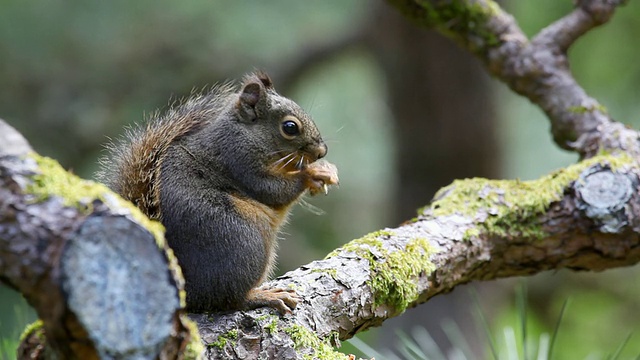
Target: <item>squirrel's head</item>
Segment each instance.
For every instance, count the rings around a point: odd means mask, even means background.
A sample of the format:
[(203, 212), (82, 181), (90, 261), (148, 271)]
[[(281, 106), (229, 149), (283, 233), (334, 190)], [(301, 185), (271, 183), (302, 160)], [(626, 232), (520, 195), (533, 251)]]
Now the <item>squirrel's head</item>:
[(271, 80), (266, 73), (258, 71), (245, 76), (236, 106), (237, 116), (245, 129), (250, 132), (250, 137), (254, 142), (257, 151), (264, 151), (275, 166), (286, 171), (301, 170), (304, 166), (325, 156), (327, 152), (327, 147), (313, 120), (301, 107), (291, 100), (278, 94), (275, 90)]

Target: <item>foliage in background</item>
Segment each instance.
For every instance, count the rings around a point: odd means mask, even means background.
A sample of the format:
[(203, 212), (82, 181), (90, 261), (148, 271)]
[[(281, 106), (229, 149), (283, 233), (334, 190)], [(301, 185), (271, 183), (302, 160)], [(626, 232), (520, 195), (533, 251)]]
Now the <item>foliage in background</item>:
[[(477, 331), (484, 335), (485, 354), (474, 354), (457, 323), (450, 320), (444, 321), (441, 325), (453, 347), (449, 352), (444, 352), (423, 327), (415, 326), (410, 333), (397, 332), (396, 349), (375, 349), (357, 337), (348, 342), (359, 355), (368, 358), (395, 360), (475, 360), (485, 359), (506, 360), (524, 360), (533, 359), (542, 360), (565, 359), (640, 359), (640, 343), (633, 341), (633, 328), (620, 329), (626, 333), (624, 337), (610, 337), (604, 342), (580, 340), (579, 345), (573, 341), (581, 335), (576, 336), (572, 329), (567, 328), (567, 315), (574, 311), (579, 314), (589, 313), (590, 299), (565, 299), (559, 308), (553, 307), (554, 315), (553, 323), (545, 324), (543, 320), (531, 312), (536, 309), (529, 304), (527, 279), (522, 279), (513, 297), (513, 306), (498, 316), (494, 326), (490, 326), (487, 317), (487, 313), (480, 305), (480, 300), (477, 293), (471, 292), (475, 308), (470, 310), (476, 315), (478, 326)], [(567, 310), (571, 301), (571, 311)]]
[(16, 350), (19, 343), (19, 338), (23, 331), (26, 325), (32, 323), (36, 320), (36, 316), (33, 310), (27, 306), (25, 302), (18, 293), (6, 291), (6, 289), (0, 289), (0, 315), (0, 359), (11, 359), (15, 358)]
[[(565, 299), (572, 299), (570, 309), (564, 317), (558, 345), (555, 354), (557, 359), (584, 359), (591, 355), (593, 359), (603, 358), (621, 344), (630, 331), (637, 331), (640, 320), (640, 308), (637, 300), (640, 296), (640, 267), (609, 270), (602, 273), (576, 273), (568, 271), (541, 274), (528, 279), (530, 300), (530, 317), (532, 322), (542, 324), (547, 330), (551, 327)], [(633, 46), (633, 40), (640, 32), (640, 2), (630, 1), (618, 10), (610, 22), (584, 36), (569, 51), (571, 68), (577, 80), (589, 94), (605, 105), (614, 118), (636, 128), (640, 128), (640, 67), (638, 61), (640, 48)], [(501, 84), (498, 89), (502, 103), (501, 117), (503, 138), (507, 149), (504, 154), (505, 178), (533, 179), (556, 168), (575, 162), (578, 156), (560, 150), (552, 143), (548, 122), (541, 110), (531, 105), (528, 101), (509, 92)], [(513, 14), (526, 34), (530, 35), (572, 10), (572, 2), (552, 0), (527, 1), (513, 0), (506, 3), (506, 9)], [(513, 322), (517, 315), (515, 307), (504, 309), (495, 319), (493, 328), (498, 330)], [(639, 354), (640, 348), (637, 339), (626, 346), (624, 354)]]
[[(576, 79), (588, 93), (606, 107), (616, 120), (630, 125), (636, 128), (640, 128), (640, 85), (640, 67), (637, 60), (640, 55), (638, 47), (633, 45), (640, 31), (640, 3), (636, 1), (629, 1), (617, 11), (610, 22), (590, 32), (578, 40), (569, 50), (570, 65)], [(524, 98), (514, 94), (502, 84), (496, 84), (501, 107), (500, 116), (502, 122), (500, 131), (505, 142), (505, 151), (503, 157), (504, 174), (506, 178), (534, 179), (557, 168), (565, 166), (577, 160), (577, 155), (559, 149), (553, 142), (549, 130), (549, 123), (542, 111)], [(505, 9), (512, 13), (527, 36), (535, 35), (539, 30), (571, 11), (574, 2), (568, 0), (513, 0), (505, 2)]]
[[(169, 0), (62, 1), (34, 2), (14, 0), (0, 0), (0, 116), (23, 132), (39, 152), (54, 157), (83, 177), (90, 177), (107, 135), (113, 137), (122, 132), (122, 126), (142, 119), (144, 114), (166, 106), (170, 99), (188, 95), (192, 89), (230, 78), (236, 78), (256, 67), (272, 71), (285, 66), (315, 44), (334, 39), (348, 29), (360, 25), (369, 14), (370, 2), (337, 0), (309, 3), (282, 0), (269, 2), (196, 0), (183, 3)], [(384, 89), (385, 76), (367, 52), (353, 51), (316, 68), (298, 81), (289, 95), (312, 112), (329, 143), (329, 159), (340, 167), (342, 187), (328, 197), (308, 201), (326, 212), (322, 217), (298, 208), (286, 234), (281, 253), (281, 269), (289, 269), (322, 256), (342, 242), (387, 225), (387, 204), (395, 179), (391, 170), (393, 149), (389, 136), (394, 127), (387, 110)], [(613, 350), (640, 321), (640, 271), (636, 268), (596, 274), (544, 274), (530, 279), (530, 322), (548, 330), (553, 325), (564, 298), (575, 299), (565, 317), (560, 342), (576, 352), (563, 353), (558, 346), (558, 358), (571, 358), (579, 351)], [(635, 46), (640, 32), (640, 2), (634, 0), (619, 10), (611, 22), (582, 38), (570, 52), (573, 69), (578, 80), (621, 121), (638, 127), (640, 85), (639, 47)], [(504, 154), (500, 160), (507, 178), (531, 179), (575, 161), (575, 155), (562, 152), (552, 143), (548, 123), (540, 110), (497, 83)], [(506, 9), (512, 12), (529, 35), (571, 10), (571, 0), (508, 0)], [(34, 315), (16, 315), (15, 303), (26, 309), (15, 293), (0, 285), (0, 339), (14, 339)], [(511, 308), (491, 309), (493, 330), (514, 323), (515, 310)], [(539, 334), (536, 325), (528, 333)], [(503, 286), (511, 287), (513, 282), (506, 280)], [(482, 301), (483, 308), (493, 306)], [(626, 348), (635, 349), (632, 341)]]

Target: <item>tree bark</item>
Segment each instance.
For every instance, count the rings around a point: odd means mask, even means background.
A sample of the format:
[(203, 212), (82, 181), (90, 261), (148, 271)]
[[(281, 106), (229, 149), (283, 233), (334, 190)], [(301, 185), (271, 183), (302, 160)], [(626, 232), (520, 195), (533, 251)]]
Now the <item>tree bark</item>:
[[(571, 76), (566, 61), (565, 49), (580, 35), (609, 18), (618, 1), (579, 1), (576, 10), (528, 41), (511, 18), (493, 2), (485, 0), (429, 1), (392, 1), (406, 16), (447, 34), (483, 60), (488, 70), (544, 109), (553, 124), (554, 137), (559, 145), (579, 152), (585, 160), (535, 181), (494, 181), (479, 179), (457, 181), (439, 191), (432, 203), (421, 210), (419, 216), (394, 229), (381, 230), (351, 242), (320, 259), (282, 276), (266, 285), (296, 290), (303, 300), (292, 314), (280, 318), (269, 309), (194, 316), (207, 349), (203, 352), (209, 358), (346, 358), (330, 346), (457, 286), (470, 281), (532, 274), (546, 270), (564, 268), (594, 271), (637, 264), (640, 260), (640, 145), (638, 132), (611, 120), (596, 101), (588, 97)], [(181, 317), (180, 276), (156, 226), (144, 220), (105, 189), (70, 176), (50, 161), (7, 148), (12, 142), (1, 140), (0, 147), (0, 279), (20, 290), (39, 313), (49, 349), (63, 357), (175, 358), (183, 355), (190, 339), (185, 318)], [(41, 345), (41, 338), (26, 336), (25, 343)], [(141, 278), (151, 272), (150, 282)]]
[[(239, 339), (251, 338), (255, 357), (268, 356), (270, 351), (292, 347), (299, 350), (298, 355), (309, 354), (287, 335), (293, 326), (303, 326), (325, 340), (344, 340), (372, 326), (378, 326), (386, 320), (437, 295), (451, 291), (455, 286), (472, 281), (534, 274), (545, 270), (565, 268), (594, 271), (636, 264), (640, 259), (640, 222), (639, 163), (628, 157), (598, 157), (532, 182), (506, 181), (492, 181), (481, 179), (458, 181), (442, 190), (437, 200), (423, 210), (419, 217), (395, 229), (386, 229), (355, 240), (330, 254), (327, 258), (304, 266), (271, 282), (269, 286), (294, 287), (304, 300), (290, 317), (279, 319), (263, 310), (216, 316), (212, 319), (200, 316), (197, 320), (204, 342), (210, 345), (233, 330)], [(209, 345), (207, 354), (212, 358), (223, 355), (232, 358), (240, 358), (250, 350), (239, 341), (218, 347)]]
[[(104, 186), (79, 179), (63, 170), (54, 161), (37, 156), (17, 132), (0, 119), (0, 255), (0, 280), (22, 293), (37, 312), (42, 322), (42, 327), (32, 327), (20, 349), (21, 356), (38, 358), (53, 355), (66, 359), (123, 358), (150, 358), (158, 356), (180, 358), (194, 336), (188, 331), (181, 304), (182, 279), (177, 264), (165, 245), (162, 230), (158, 225), (150, 225), (137, 209), (127, 206)], [(47, 344), (37, 341), (43, 331)]]

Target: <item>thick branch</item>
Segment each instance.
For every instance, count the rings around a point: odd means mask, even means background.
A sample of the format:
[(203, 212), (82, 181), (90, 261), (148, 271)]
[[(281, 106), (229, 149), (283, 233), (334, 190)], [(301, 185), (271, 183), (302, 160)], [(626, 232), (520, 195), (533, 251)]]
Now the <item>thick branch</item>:
[[(289, 336), (292, 329), (303, 328), (327, 341), (337, 338), (343, 340), (421, 303), (438, 294), (450, 291), (457, 285), (471, 281), (534, 274), (545, 270), (565, 268), (597, 271), (609, 268), (632, 265), (640, 262), (640, 163), (629, 157), (596, 157), (536, 181), (528, 182), (477, 179), (458, 181), (441, 191), (434, 202), (422, 211), (418, 218), (397, 228), (376, 232), (354, 241), (335, 251), (324, 260), (312, 262), (273, 281), (269, 286), (294, 287), (304, 300), (290, 317), (281, 319), (262, 310), (207, 317), (195, 316), (208, 349), (209, 357), (241, 358), (248, 353), (253, 357), (279, 358), (272, 351), (295, 351), (297, 342)], [(234, 341), (219, 341), (228, 338), (232, 332)]]
[[(282, 318), (267, 309), (227, 314), (195, 315), (209, 358), (301, 358), (307, 354), (322, 358), (345, 357), (334, 352), (329, 344), (350, 337), (460, 284), (475, 280), (531, 274), (550, 269), (566, 268), (596, 270), (635, 264), (640, 260), (640, 163), (627, 156), (593, 158), (533, 182), (473, 180), (458, 181), (441, 191), (430, 206), (422, 210), (419, 217), (397, 228), (380, 231), (351, 242), (324, 259), (299, 268), (267, 285), (295, 289), (304, 299), (292, 315)], [(132, 217), (133, 211), (122, 208), (107, 196), (97, 198), (87, 192), (85, 182), (64, 183), (81, 194), (73, 207), (64, 203), (72, 199), (57, 195), (44, 200), (29, 184), (50, 184), (59, 173), (47, 181), (35, 174), (51, 174), (50, 167), (34, 161), (32, 157), (3, 156), (0, 160), (0, 273), (4, 281), (19, 289), (36, 308), (44, 323), (45, 334), (53, 350), (65, 356), (93, 357), (99, 354), (150, 354), (162, 344), (176, 357), (183, 350), (188, 336), (179, 316), (175, 288), (161, 284), (169, 279), (166, 260), (154, 261), (154, 251), (162, 255), (153, 238)], [(131, 339), (131, 333), (153, 335)], [(140, 273), (159, 277), (139, 279)], [(54, 186), (46, 188), (53, 194), (60, 189)], [(178, 329), (170, 336), (164, 329)]]
[(578, 1), (576, 10), (540, 32), (533, 40), (529, 41), (511, 16), (503, 11), (493, 0), (456, 0), (452, 1), (430, 0), (426, 1), (406, 0), (387, 0), (409, 18), (422, 26), (433, 28), (454, 40), (479, 58), (491, 74), (507, 84), (514, 91), (528, 98), (543, 109), (551, 121), (554, 139), (560, 147), (578, 152), (584, 157), (590, 157), (602, 150), (611, 151), (623, 151), (640, 156), (639, 133), (611, 120), (604, 107), (591, 97), (577, 84), (569, 69), (566, 50), (577, 38), (596, 26), (605, 23), (623, 1), (593, 0)]
[[(640, 174), (638, 133), (612, 121), (599, 103), (587, 96), (570, 74), (565, 52), (575, 39), (610, 17), (618, 1), (579, 1), (577, 10), (528, 41), (512, 18), (490, 0), (421, 1), (391, 0), (401, 11), (421, 24), (439, 29), (480, 58), (491, 73), (541, 107), (550, 117), (556, 142), (565, 148), (572, 149), (591, 159), (533, 182), (473, 180), (459, 181), (441, 191), (432, 204), (416, 219), (397, 228), (380, 231), (351, 242), (323, 260), (313, 262), (271, 282), (268, 286), (294, 287), (304, 300), (292, 315), (282, 318), (265, 309), (227, 314), (195, 315), (210, 358), (301, 358), (307, 354), (320, 358), (339, 357), (328, 344), (351, 336), (465, 282), (531, 274), (550, 269), (568, 268), (594, 271), (640, 262)], [(100, 354), (122, 354), (124, 343), (128, 354), (150, 354), (153, 348), (163, 352), (162, 356), (179, 356), (188, 338), (176, 301), (177, 294), (167, 270), (171, 258), (154, 246), (155, 238), (134, 219), (134, 211), (120, 207), (105, 189), (82, 196), (86, 184), (77, 180), (62, 185), (76, 194), (73, 200), (46, 186), (57, 181), (51, 177), (40, 183), (44, 188), (34, 192), (32, 186), (49, 173), (34, 157), (16, 156), (24, 151), (4, 150), (0, 140), (0, 275), (3, 281), (19, 289), (40, 314), (51, 349), (63, 356), (91, 357)], [(113, 264), (125, 268), (119, 285), (91, 288), (96, 292), (105, 290), (109, 300), (103, 308), (95, 298), (82, 293), (99, 281)], [(160, 255), (145, 272), (163, 275), (149, 283), (136, 279), (139, 263), (155, 256), (153, 249)], [(111, 342), (101, 325), (106, 320), (113, 320), (120, 340)], [(136, 339), (121, 338), (130, 334), (147, 334), (150, 326), (157, 326), (158, 333)], [(140, 304), (141, 298), (145, 305), (132, 312), (112, 304)], [(593, 157), (599, 150), (605, 149), (618, 155)], [(131, 278), (142, 289), (122, 287)], [(109, 309), (128, 318), (113, 319)], [(84, 308), (87, 303), (98, 306), (96, 310)], [(156, 317), (146, 311), (161, 311)]]
[(113, 357), (121, 358), (162, 357), (174, 358), (183, 353), (192, 337), (185, 326), (179, 294), (181, 283), (179, 272), (173, 275), (169, 269), (177, 269), (175, 261), (163, 251), (162, 232), (157, 229), (152, 233), (136, 219), (143, 219), (137, 209), (127, 206), (103, 186), (78, 179), (61, 169), (57, 163), (25, 152), (30, 148), (18, 133), (0, 120), (0, 209), (0, 280), (21, 292), (38, 313), (47, 339), (47, 345), (28, 337), (21, 347), (21, 355), (30, 358), (43, 352), (42, 347), (61, 358), (87, 359)]

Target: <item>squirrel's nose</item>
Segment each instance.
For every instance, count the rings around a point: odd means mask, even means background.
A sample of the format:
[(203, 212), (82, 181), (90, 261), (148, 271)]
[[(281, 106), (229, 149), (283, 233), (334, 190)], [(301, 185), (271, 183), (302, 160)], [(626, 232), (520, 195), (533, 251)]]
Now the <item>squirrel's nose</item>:
[(326, 156), (328, 149), (325, 143), (324, 142), (320, 142), (320, 143), (314, 150), (314, 154), (316, 158), (316, 160), (323, 158), (325, 156)]

